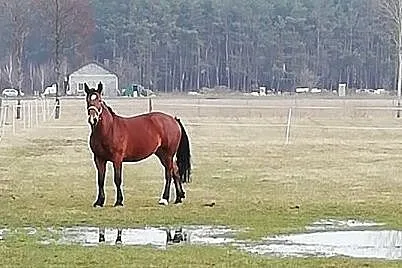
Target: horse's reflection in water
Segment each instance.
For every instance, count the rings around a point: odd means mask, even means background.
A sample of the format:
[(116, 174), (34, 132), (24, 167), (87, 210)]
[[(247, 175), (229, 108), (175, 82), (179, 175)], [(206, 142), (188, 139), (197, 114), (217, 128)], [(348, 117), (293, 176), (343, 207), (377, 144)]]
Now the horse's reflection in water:
[[(176, 229), (174, 230), (166, 228), (165, 230), (166, 234), (166, 244), (168, 244), (186, 242), (188, 237), (187, 233), (183, 232), (182, 228)], [(121, 244), (123, 243), (122, 238), (122, 233), (123, 229), (122, 228), (118, 228), (117, 230), (117, 234), (115, 242), (115, 244)], [(105, 228), (99, 228), (99, 243), (105, 242)]]
[[(186, 242), (187, 240), (187, 233), (186, 233), (182, 231), (182, 228), (180, 228), (173, 231), (169, 229), (166, 229), (167, 236), (167, 240), (166, 243), (168, 244), (173, 243), (177, 243)], [(174, 232), (174, 234), (172, 237), (172, 232)]]
[(105, 242), (105, 228), (99, 228), (99, 243), (104, 242)]

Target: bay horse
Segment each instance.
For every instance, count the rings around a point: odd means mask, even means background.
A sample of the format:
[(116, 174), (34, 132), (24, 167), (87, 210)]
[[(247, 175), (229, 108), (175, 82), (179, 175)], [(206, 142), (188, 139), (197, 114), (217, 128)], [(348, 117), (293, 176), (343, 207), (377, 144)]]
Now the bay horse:
[[(94, 161), (97, 171), (97, 177), (98, 195), (93, 207), (103, 207), (105, 200), (104, 185), (105, 179), (106, 163), (109, 161), (113, 163), (114, 175), (114, 181), (116, 188), (116, 201), (114, 206), (123, 206), (123, 195), (121, 187), (122, 179), (122, 162), (137, 162), (145, 159), (154, 154), (158, 157), (165, 170), (165, 184), (162, 196), (158, 203), (162, 205), (168, 205), (169, 201), (170, 188), (172, 177), (174, 181), (176, 197), (175, 203), (181, 203), (185, 197), (185, 193), (182, 186), (182, 182), (189, 182), (191, 169), (190, 152), (190, 145), (188, 136), (180, 120), (177, 118), (161, 112), (152, 112), (134, 116), (124, 117), (118, 115), (103, 101), (102, 96), (103, 84), (99, 83), (97, 89), (91, 88), (85, 83), (84, 87), (86, 95), (86, 100), (88, 120), (91, 130), (89, 144), (94, 157)], [(176, 161), (173, 160), (176, 155)]]

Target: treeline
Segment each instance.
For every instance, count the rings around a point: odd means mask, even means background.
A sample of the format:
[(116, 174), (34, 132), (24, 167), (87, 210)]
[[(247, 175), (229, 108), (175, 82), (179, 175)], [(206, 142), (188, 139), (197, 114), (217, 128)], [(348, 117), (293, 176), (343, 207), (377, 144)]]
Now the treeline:
[(336, 88), (339, 82), (347, 82), (351, 88), (378, 88), (395, 89), (397, 59), (396, 46), (384, 20), (379, 14), (379, 0), (167, 0), (0, 0), (5, 4), (0, 16), (0, 61), (1, 67), (0, 86), (23, 87), (28, 93), (37, 88), (42, 88), (67, 74), (84, 63), (95, 60), (106, 65), (120, 76), (120, 87), (133, 83), (140, 83), (147, 87), (167, 92), (195, 90), (205, 87), (226, 86), (234, 90), (247, 91), (258, 85), (264, 85), (268, 87), (289, 90), (297, 86)]

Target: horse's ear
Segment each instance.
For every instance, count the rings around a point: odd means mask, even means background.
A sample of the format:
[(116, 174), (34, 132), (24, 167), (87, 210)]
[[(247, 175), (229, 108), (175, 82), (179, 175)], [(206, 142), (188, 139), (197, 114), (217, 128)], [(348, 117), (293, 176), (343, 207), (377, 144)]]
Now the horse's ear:
[(99, 82), (97, 90), (97, 91), (100, 95), (103, 89), (103, 84), (100, 82)]
[(84, 89), (87, 95), (91, 94), (90, 93), (90, 89), (87, 84), (88, 83), (84, 83)]

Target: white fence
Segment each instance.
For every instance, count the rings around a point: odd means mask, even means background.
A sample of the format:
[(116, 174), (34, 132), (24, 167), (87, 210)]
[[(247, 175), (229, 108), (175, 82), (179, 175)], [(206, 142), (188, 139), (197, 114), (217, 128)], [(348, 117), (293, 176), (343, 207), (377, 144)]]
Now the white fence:
[(48, 121), (49, 119), (54, 117), (55, 108), (55, 104), (54, 100), (48, 99), (35, 99), (31, 100), (21, 100), (20, 104), (17, 100), (2, 100), (0, 108), (0, 141), (7, 135), (14, 135), (18, 132), (27, 130), (32, 128), (36, 128), (40, 127), (42, 123)]

